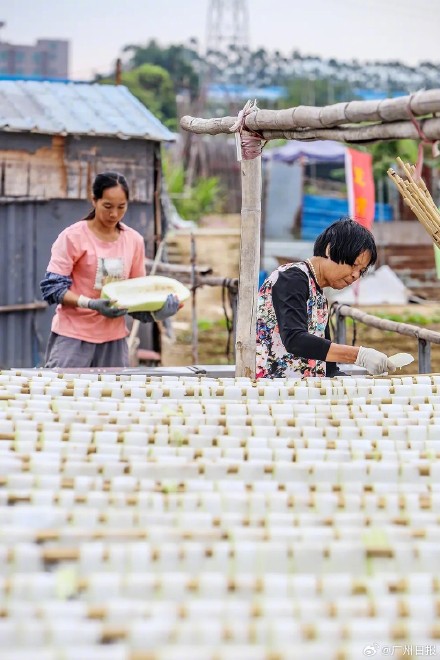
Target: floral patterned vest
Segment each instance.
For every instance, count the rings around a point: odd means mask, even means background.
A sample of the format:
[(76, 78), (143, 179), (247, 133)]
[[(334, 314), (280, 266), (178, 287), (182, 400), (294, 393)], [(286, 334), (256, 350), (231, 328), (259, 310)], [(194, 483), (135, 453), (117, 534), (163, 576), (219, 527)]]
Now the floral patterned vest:
[(259, 292), (257, 312), (256, 378), (270, 378), (291, 377), (295, 378), (318, 377), (326, 377), (326, 362), (320, 360), (299, 358), (288, 352), (282, 342), (279, 332), (278, 324), (272, 300), (272, 288), (278, 279), (279, 273), (294, 268), (298, 268), (308, 276), (309, 292), (307, 303), (307, 314), (308, 332), (316, 336), (324, 338), (328, 319), (328, 306), (326, 297), (316, 284), (306, 264), (302, 262), (282, 265), (267, 278), (261, 287)]

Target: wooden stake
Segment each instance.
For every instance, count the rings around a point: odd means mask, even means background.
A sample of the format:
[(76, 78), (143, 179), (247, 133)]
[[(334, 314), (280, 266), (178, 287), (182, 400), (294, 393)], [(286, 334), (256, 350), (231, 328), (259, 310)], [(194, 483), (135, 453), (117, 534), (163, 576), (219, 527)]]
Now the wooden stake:
[(236, 377), (242, 377), (255, 378), (256, 368), (255, 360), (256, 354), (256, 310), (259, 268), (260, 264), (260, 234), (261, 212), (261, 155), (254, 159), (241, 161), (242, 198), (240, 264), (236, 340)]
[(198, 362), (198, 334), (197, 311), (197, 303), (196, 296), (197, 292), (196, 283), (197, 278), (196, 271), (196, 245), (194, 233), (191, 233), (191, 304), (192, 336), (192, 361), (195, 366)]

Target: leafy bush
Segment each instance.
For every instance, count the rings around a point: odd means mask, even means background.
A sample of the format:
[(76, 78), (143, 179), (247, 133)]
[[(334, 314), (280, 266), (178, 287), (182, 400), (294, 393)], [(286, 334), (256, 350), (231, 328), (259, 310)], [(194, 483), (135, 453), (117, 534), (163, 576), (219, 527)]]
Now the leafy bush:
[(222, 211), (224, 194), (221, 186), (217, 177), (198, 178), (191, 187), (185, 185), (185, 172), (181, 165), (173, 166), (168, 163), (164, 163), (164, 172), (170, 196), (178, 212), (182, 218), (197, 222), (201, 217), (205, 215)]

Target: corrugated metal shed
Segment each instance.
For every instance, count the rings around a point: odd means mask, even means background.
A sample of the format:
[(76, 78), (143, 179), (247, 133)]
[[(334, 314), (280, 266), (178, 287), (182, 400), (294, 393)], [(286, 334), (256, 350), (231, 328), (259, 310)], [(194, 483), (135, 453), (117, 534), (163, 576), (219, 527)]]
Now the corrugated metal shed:
[(124, 86), (76, 83), (0, 80), (0, 131), (23, 132), (31, 132), (50, 135), (66, 135), (116, 137), (121, 139), (140, 138), (156, 141), (172, 141), (176, 137)]

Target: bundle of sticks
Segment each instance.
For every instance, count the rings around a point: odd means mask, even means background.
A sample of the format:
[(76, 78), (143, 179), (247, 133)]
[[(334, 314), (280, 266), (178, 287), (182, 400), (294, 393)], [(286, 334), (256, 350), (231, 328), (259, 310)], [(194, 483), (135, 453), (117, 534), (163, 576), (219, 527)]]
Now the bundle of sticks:
[(390, 178), (395, 184), (403, 198), (404, 201), (410, 208), (428, 232), (432, 237), (436, 245), (440, 248), (440, 213), (433, 200), (422, 178), (417, 175), (415, 166), (404, 163), (398, 156), (397, 161), (408, 179), (406, 180), (402, 179), (392, 168), (388, 169), (387, 173)]

